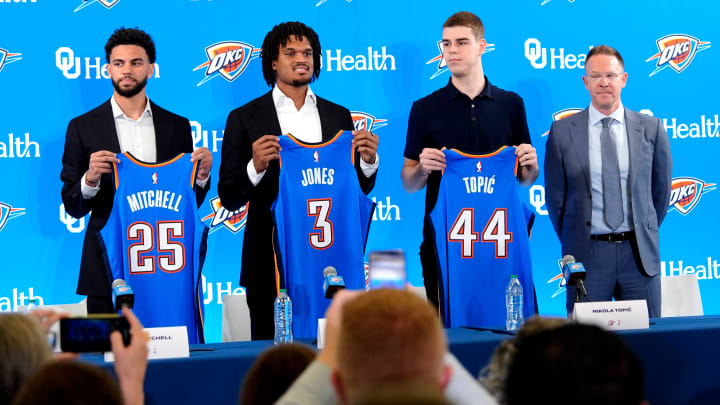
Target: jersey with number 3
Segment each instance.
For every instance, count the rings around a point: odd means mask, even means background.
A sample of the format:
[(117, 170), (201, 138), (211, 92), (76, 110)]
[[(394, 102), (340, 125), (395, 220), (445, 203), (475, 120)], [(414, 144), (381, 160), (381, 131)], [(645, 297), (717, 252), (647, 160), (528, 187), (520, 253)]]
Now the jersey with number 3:
[(123, 279), (132, 287), (135, 297), (133, 310), (145, 327), (186, 326), (190, 344), (203, 343), (203, 302), (201, 280), (201, 272), (206, 250), (207, 227), (202, 223), (197, 209), (195, 193), (193, 189), (198, 165), (190, 161), (190, 154), (181, 154), (166, 162), (152, 164), (139, 161), (129, 153), (116, 155), (121, 162), (114, 164), (115, 194), (112, 211), (106, 224), (99, 234), (106, 256), (110, 280)]
[(330, 300), (323, 297), (323, 269), (332, 265), (342, 277), (348, 289), (361, 289), (365, 288), (364, 252), (374, 204), (361, 190), (354, 165), (354, 150), (352, 146), (352, 132), (342, 131), (328, 141), (318, 144), (306, 144), (289, 135), (280, 137), (280, 168), (278, 196), (273, 205), (275, 228), (275, 252), (279, 281), (287, 290), (293, 304), (293, 332), (295, 337), (315, 337), (317, 332), (317, 320), (323, 317)]
[(523, 287), (523, 313), (526, 318), (532, 315), (535, 310), (529, 243), (529, 230), (533, 220), (533, 214), (521, 200), (516, 176), (518, 163), (514, 147), (504, 147), (488, 155), (473, 155), (450, 149), (444, 151), (447, 165), (441, 180), (437, 202), (430, 216), (432, 223), (440, 272), (439, 276), (441, 309), (446, 327), (504, 327), (506, 319), (505, 290), (511, 275), (517, 275)]

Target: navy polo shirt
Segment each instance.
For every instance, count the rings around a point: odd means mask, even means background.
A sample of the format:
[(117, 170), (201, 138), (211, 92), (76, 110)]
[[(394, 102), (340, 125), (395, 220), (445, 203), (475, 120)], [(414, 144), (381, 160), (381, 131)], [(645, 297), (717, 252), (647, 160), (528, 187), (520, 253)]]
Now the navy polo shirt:
[[(513, 92), (503, 90), (491, 84), (485, 77), (486, 85), (480, 94), (473, 99), (457, 90), (450, 80), (446, 86), (415, 102), (410, 112), (404, 157), (418, 161), (423, 148), (454, 148), (471, 154), (484, 154), (492, 152), (503, 146), (511, 146), (526, 143), (531, 144), (524, 105), (521, 97)], [(441, 175), (439, 171), (432, 172), (427, 181), (425, 214), (429, 214), (436, 203)]]

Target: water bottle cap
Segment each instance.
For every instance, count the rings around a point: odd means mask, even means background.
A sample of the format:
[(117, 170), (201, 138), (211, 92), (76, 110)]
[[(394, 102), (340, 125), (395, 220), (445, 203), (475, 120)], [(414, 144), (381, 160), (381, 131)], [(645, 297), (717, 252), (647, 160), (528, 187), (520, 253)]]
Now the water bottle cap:
[(512, 279), (513, 278), (517, 278), (517, 275), (511, 275), (510, 278)]
[(280, 289), (280, 291), (279, 289), (280, 293), (285, 293), (288, 291), (285, 289)]

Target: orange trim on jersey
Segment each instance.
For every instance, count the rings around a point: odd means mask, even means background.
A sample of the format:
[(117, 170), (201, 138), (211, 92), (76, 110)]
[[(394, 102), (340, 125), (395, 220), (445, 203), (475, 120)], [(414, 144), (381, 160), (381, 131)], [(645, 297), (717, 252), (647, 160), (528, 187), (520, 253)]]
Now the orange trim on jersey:
[(503, 146), (501, 147), (495, 151), (487, 154), (474, 154), (463, 152), (457, 149), (451, 148), (450, 149), (463, 156), (473, 158), (481, 158), (490, 157), (496, 155), (506, 148), (510, 147), (508, 146)]
[(142, 162), (133, 156), (128, 152), (122, 153), (130, 160), (134, 163), (141, 166), (146, 167), (156, 167), (165, 166), (175, 162), (185, 155), (185, 153), (181, 153), (169, 160), (163, 162), (153, 163)]
[(115, 190), (117, 190), (119, 186), (119, 179), (118, 174), (117, 165), (114, 161), (112, 164), (113, 168), (113, 174)]
[(275, 242), (274, 244), (275, 238), (275, 227), (273, 227), (272, 238), (273, 244), (272, 242), (273, 252), (274, 267), (275, 273), (276, 295), (277, 296), (279, 296), (280, 290), (280, 279), (279, 281), (280, 276), (277, 261), (277, 255), (275, 251)]
[[(190, 179), (190, 187), (193, 188), (195, 184), (196, 180), (197, 172), (199, 168), (199, 165), (200, 161), (196, 161), (195, 163), (194, 161), (192, 172)], [(181, 156), (183, 155), (178, 155)]]
[(317, 144), (310, 144), (304, 143), (296, 138), (291, 134), (290, 133), (286, 134), (285, 135), (294, 142), (300, 146), (307, 148), (316, 148), (323, 147), (335, 141), (335, 140), (345, 131), (341, 130), (339, 132), (330, 139), (324, 142)]

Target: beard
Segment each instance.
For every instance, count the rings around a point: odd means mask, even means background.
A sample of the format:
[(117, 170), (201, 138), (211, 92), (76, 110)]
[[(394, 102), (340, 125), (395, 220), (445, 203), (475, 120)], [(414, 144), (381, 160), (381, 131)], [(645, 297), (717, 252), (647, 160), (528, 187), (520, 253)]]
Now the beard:
[(141, 81), (136, 81), (136, 84), (134, 86), (127, 88), (122, 88), (118, 83), (125, 78), (121, 78), (118, 80), (111, 80), (114, 88), (117, 93), (121, 96), (128, 98), (132, 97), (140, 93), (145, 87), (147, 83), (147, 78), (145, 78)]
[(292, 81), (292, 85), (295, 87), (301, 87), (307, 85), (311, 82), (312, 77), (309, 78), (301, 80), (294, 80)]

